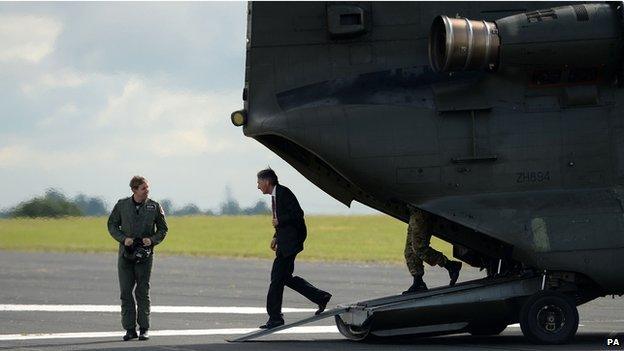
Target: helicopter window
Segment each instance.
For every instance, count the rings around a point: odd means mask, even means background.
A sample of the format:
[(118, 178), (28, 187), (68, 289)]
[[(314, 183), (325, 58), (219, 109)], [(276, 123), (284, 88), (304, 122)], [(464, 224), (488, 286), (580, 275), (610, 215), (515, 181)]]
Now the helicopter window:
[(366, 30), (365, 12), (362, 7), (354, 5), (332, 5), (327, 5), (327, 20), (329, 33), (334, 37), (351, 37), (363, 34)]
[(358, 14), (344, 14), (340, 15), (340, 24), (343, 25), (361, 25), (362, 23), (362, 16)]

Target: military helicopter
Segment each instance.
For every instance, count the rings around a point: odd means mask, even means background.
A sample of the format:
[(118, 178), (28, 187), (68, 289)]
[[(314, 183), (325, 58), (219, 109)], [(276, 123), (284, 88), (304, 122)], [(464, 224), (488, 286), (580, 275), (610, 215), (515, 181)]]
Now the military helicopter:
[(618, 3), (510, 2), (254, 2), (249, 4), (243, 109), (232, 113), (232, 123), (286, 161), (322, 190), (347, 206), (355, 200), (405, 222), (411, 205), (431, 214), (435, 235), (453, 244), (454, 258), (487, 271), (487, 278), (411, 295), (393, 296), (341, 306), (320, 316), (334, 316), (341, 334), (353, 340), (402, 335), (434, 335), (467, 332), (477, 335), (497, 335), (510, 324), (519, 322), (524, 335), (534, 343), (556, 344), (569, 342), (578, 330), (578, 306), (603, 295), (624, 294), (624, 118), (620, 109), (623, 96), (622, 5)]

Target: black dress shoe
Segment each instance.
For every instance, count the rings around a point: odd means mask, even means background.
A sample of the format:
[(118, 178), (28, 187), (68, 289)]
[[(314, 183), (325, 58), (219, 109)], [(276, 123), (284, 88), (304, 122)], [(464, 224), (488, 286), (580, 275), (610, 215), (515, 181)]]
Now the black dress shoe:
[(149, 336), (148, 329), (140, 329), (140, 334), (138, 338), (140, 340), (148, 340), (149, 338)]
[(130, 329), (131, 330), (127, 330), (125, 335), (123, 337), (123, 341), (129, 341), (129, 340), (137, 338), (138, 336), (136, 332), (136, 330)]
[(322, 301), (318, 304), (318, 308), (316, 312), (315, 311), (315, 315), (318, 315), (324, 311), (326, 307), (332, 296), (332, 295), (328, 293), (328, 294), (324, 296)]
[(270, 329), (284, 325), (284, 320), (270, 320), (265, 324), (258, 327), (261, 329)]

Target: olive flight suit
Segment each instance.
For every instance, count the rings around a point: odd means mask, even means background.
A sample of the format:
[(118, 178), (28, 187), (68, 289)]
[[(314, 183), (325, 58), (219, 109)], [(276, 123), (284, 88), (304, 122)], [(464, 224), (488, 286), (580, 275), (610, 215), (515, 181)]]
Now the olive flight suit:
[[(135, 204), (132, 197), (119, 200), (114, 207), (108, 221), (108, 229), (111, 236), (119, 242), (118, 272), (121, 295), (121, 319), (123, 328), (127, 330), (134, 330), (138, 321), (140, 329), (149, 329), (150, 302), (149, 292), (151, 269), (152, 269), (153, 253), (145, 260), (134, 261), (123, 254), (128, 250), (124, 245), (124, 239), (133, 238), (135, 242), (147, 238), (151, 239), (152, 246), (156, 245), (163, 241), (167, 233), (168, 228), (162, 208), (158, 203), (148, 198), (141, 204)], [(133, 296), (133, 289), (136, 300), (137, 309), (135, 309), (135, 300)]]

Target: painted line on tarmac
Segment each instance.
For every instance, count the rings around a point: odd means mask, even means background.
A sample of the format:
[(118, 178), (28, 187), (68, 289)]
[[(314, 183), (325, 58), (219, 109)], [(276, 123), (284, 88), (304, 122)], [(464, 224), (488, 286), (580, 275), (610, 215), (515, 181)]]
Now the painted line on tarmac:
[[(26, 340), (49, 339), (100, 338), (121, 338), (124, 334), (118, 331), (116, 332), (87, 332), (65, 333), (44, 333), (22, 334), (10, 334), (0, 335), (0, 341), (13, 341)], [(228, 328), (226, 329), (202, 329), (180, 330), (158, 330), (150, 331), (150, 337), (169, 336), (196, 336), (219, 335), (227, 335), (244, 334), (259, 330), (256, 328)], [(327, 334), (339, 332), (336, 326), (309, 326), (307, 327), (296, 327), (276, 332), (275, 334)]]
[[(111, 312), (120, 313), (121, 309), (120, 305), (63, 305), (19, 304), (1, 304), (0, 311), (29, 312)], [(266, 314), (266, 308), (262, 307), (235, 307), (237, 306), (225, 307), (193, 306), (151, 306), (151, 313), (193, 313), (216, 314)], [(315, 312), (317, 309), (297, 308), (283, 308), (282, 313), (304, 313)]]
[[(520, 324), (518, 323), (509, 325), (508, 324), (508, 328), (520, 328)], [(582, 324), (578, 324), (579, 327), (583, 327), (586, 325)]]

